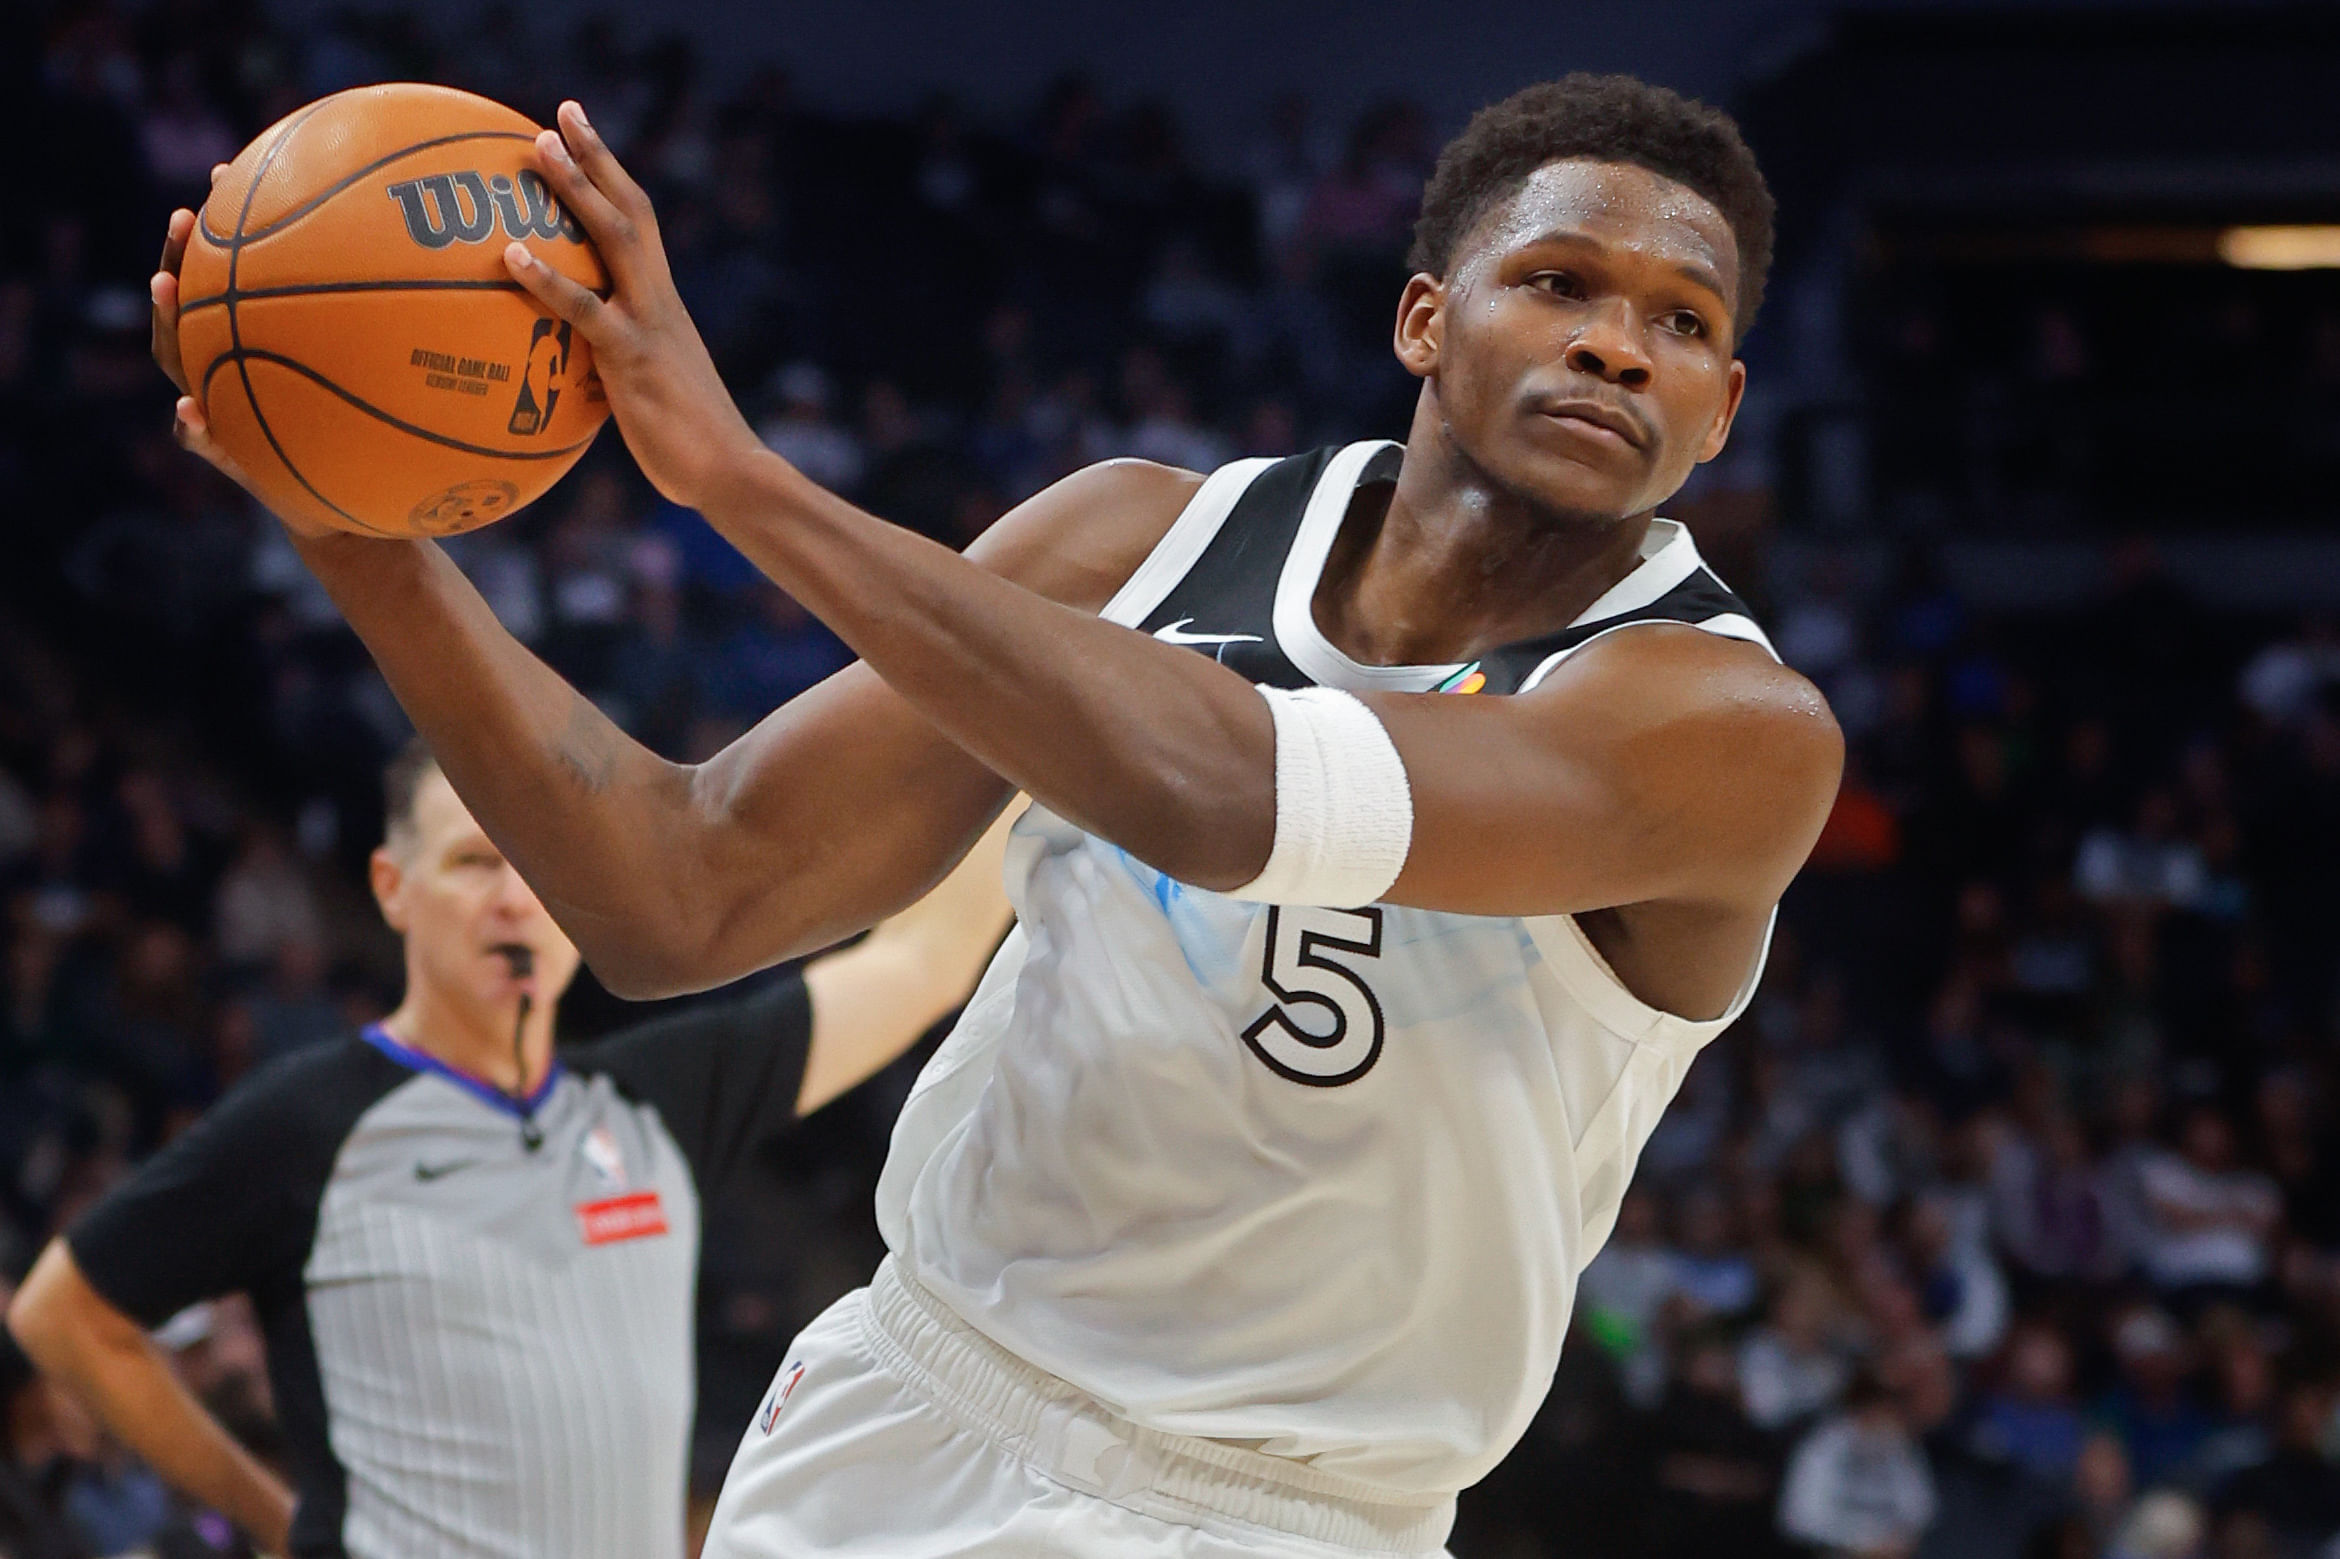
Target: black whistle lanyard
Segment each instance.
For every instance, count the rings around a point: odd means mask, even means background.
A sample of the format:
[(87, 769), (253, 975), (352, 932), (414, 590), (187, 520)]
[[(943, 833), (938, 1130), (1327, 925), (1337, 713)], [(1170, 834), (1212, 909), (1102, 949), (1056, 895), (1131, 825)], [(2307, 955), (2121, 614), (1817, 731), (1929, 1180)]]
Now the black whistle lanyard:
[[(532, 996), (527, 990), (521, 990), (513, 1035), (513, 1050), (515, 1065), (515, 1087), (507, 1093), (519, 1117), (520, 1140), (525, 1150), (532, 1153), (540, 1149), (544, 1139), (541, 1127), (535, 1122), (528, 1098), (524, 1042), (526, 1024), (532, 1012)], [(495, 949), (506, 961), (511, 975), (516, 981), (529, 978), (533, 971), (533, 950), (522, 944), (505, 944)]]

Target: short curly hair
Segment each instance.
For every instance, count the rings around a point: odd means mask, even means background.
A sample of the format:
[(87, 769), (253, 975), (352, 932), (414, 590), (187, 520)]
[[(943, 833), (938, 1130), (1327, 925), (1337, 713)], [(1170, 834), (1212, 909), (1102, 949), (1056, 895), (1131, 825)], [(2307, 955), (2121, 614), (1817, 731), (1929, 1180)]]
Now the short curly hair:
[(1487, 213), (1517, 192), (1537, 169), (1552, 161), (1575, 158), (1634, 164), (1687, 187), (1713, 203), (1731, 228), (1739, 255), (1739, 292), (1734, 335), (1743, 339), (1760, 303), (1773, 249), (1774, 202), (1759, 166), (1729, 114), (1629, 76), (1573, 73), (1555, 81), (1536, 84), (1480, 111), (1443, 150), (1426, 188), (1408, 262), (1414, 270), (1444, 277), (1464, 239)]

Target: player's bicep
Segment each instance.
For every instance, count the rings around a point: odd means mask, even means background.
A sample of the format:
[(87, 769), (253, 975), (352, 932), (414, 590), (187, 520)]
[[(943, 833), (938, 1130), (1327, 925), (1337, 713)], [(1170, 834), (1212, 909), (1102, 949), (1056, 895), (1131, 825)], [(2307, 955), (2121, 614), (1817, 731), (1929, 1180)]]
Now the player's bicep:
[(1808, 682), (1761, 659), (1713, 644), (1644, 643), (1556, 676), (1532, 693), (1499, 700), (1421, 694), (1370, 698), (1405, 763), (1415, 811), (1411, 848), (1389, 901), (1480, 915), (1573, 913), (1663, 900), (1768, 906), (1806, 857), (1835, 794), (1842, 749), (1834, 722)]

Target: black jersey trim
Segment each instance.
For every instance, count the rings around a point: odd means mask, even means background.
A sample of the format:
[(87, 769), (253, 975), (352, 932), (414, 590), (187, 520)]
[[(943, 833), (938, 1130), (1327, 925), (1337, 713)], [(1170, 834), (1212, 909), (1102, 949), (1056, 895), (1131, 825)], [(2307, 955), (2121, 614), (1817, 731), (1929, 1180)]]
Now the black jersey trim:
[(1278, 462), (1271, 459), (1251, 458), (1220, 467), (1207, 476), (1169, 528), (1099, 614), (1107, 620), (1132, 627), (1144, 621), (1163, 598), (1183, 580), (1225, 524), (1253, 480)]
[[(1174, 640), (1213, 657), (1256, 683), (1287, 689), (1316, 685), (1276, 627), (1277, 602), (1309, 511), (1336, 461), (1356, 445), (1324, 447), (1275, 462), (1254, 474), (1180, 577), (1160, 593), (1136, 625), (1147, 633), (1176, 632)], [(1483, 693), (1513, 694), (1535, 685), (1560, 659), (1609, 632), (1643, 622), (1676, 622), (1697, 626), (1717, 618), (1755, 619), (1744, 601), (1713, 574), (1684, 533), (1695, 562), (1686, 575), (1652, 599), (1608, 615), (1494, 649), (1461, 667), (1385, 668), (1452, 685), (1472, 680)], [(1403, 458), (1403, 446), (1383, 443), (1359, 463), (1350, 492), (1371, 482), (1394, 480)], [(1310, 600), (1322, 569), (1308, 583)], [(1315, 659), (1311, 647), (1300, 651), (1301, 658)]]

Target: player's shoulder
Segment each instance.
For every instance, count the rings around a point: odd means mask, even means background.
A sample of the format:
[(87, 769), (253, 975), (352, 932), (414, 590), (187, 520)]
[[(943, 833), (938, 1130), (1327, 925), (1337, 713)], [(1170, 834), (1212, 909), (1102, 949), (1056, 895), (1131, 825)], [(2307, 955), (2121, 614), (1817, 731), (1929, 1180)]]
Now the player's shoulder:
[(1076, 469), (1043, 492), (1060, 491), (1083, 500), (1106, 498), (1135, 501), (1150, 506), (1182, 507), (1202, 485), (1208, 474), (1143, 458), (1131, 456), (1107, 458)]
[(1668, 733), (1725, 768), (1744, 773), (1750, 764), (1833, 799), (1843, 760), (1845, 739), (1823, 693), (1813, 682), (1758, 643), (1675, 622), (1651, 621), (1605, 636), (1569, 658), (1529, 697), (1549, 697), (1557, 716), (1580, 722), (1589, 712), (1641, 733)]
[(1079, 468), (1017, 505), (969, 549), (969, 556), (992, 570), (1050, 598), (1091, 611), (1100, 609), (1167, 533), (1206, 478), (1201, 473), (1137, 458), (1116, 458)]
[(1607, 633), (1567, 658), (1539, 688), (1581, 688), (1622, 694), (1630, 690), (1632, 705), (1663, 714), (1701, 712), (1716, 714), (1784, 715), (1835, 728), (1825, 697), (1813, 682), (1757, 641), (1707, 630), (1689, 622), (1650, 619)]

